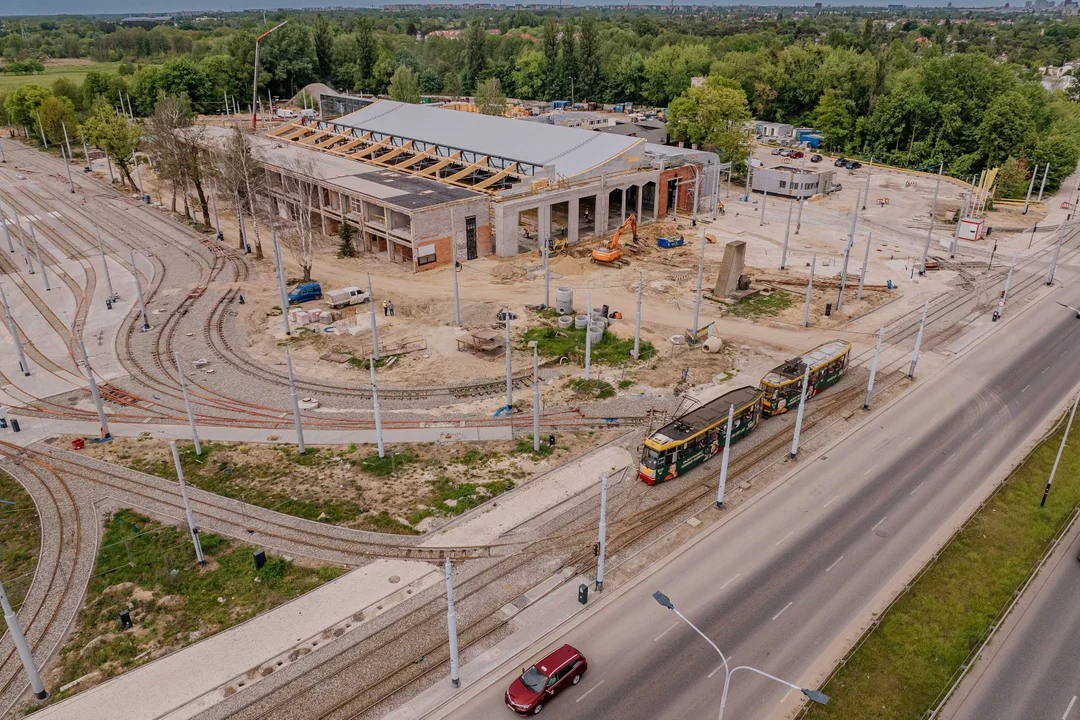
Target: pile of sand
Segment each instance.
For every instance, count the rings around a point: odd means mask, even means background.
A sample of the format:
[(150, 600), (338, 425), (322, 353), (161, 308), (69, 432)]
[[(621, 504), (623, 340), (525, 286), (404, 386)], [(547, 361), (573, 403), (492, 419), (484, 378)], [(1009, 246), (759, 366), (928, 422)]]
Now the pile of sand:
[(585, 261), (568, 256), (564, 256), (555, 261), (550, 263), (550, 267), (551, 271), (563, 276), (584, 274), (586, 266)]
[(491, 269), (491, 276), (497, 280), (512, 280), (516, 278), (522, 277), (527, 273), (524, 269), (510, 263), (500, 263)]

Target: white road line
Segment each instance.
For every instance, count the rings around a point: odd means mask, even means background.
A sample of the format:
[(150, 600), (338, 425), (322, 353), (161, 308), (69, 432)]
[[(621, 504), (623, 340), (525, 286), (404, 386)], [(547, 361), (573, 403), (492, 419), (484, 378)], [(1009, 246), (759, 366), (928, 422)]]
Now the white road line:
[(982, 432), (983, 428), (981, 427), (972, 435), (972, 439), (973, 438), (977, 436)]
[(1050, 369), (1050, 368), (1048, 367), (1044, 369), (1040, 374), (1046, 374), (1044, 373)]
[(902, 446), (908, 443), (912, 438), (912, 436), (908, 436), (901, 444), (900, 442), (900, 446)]
[(605, 682), (606, 678), (599, 680), (599, 682), (588, 690), (583, 693), (580, 697), (575, 700), (576, 703), (586, 698), (585, 697), (596, 689)]
[(778, 541), (776, 542), (774, 546), (777, 546), (784, 542), (784, 541), (792, 535), (794, 531), (790, 531), (790, 532)]
[(865, 471), (863, 475), (864, 477), (872, 472), (878, 465), (879, 464), (875, 464)]
[(1021, 394), (1022, 394), (1030, 387), (1030, 383), (1029, 385), (1027, 385), (1021, 390)]
[(837, 495), (823, 505), (823, 509), (826, 508), (837, 499), (841, 496)]
[(772, 620), (775, 620), (787, 610), (793, 603), (793, 601), (790, 601), (782, 610), (772, 617)]
[(731, 583), (741, 576), (741, 573), (738, 573), (723, 584), (720, 588), (722, 590), (724, 589)]
[(957, 453), (953, 452), (947, 459), (946, 462), (950, 461), (953, 457), (955, 457)]
[(678, 626), (680, 622), (675, 622), (654, 639), (654, 643), (660, 639), (671, 630)]
[[(706, 679), (710, 679), (720, 671), (724, 669), (724, 665), (722, 663), (708, 675)], [(729, 665), (733, 662), (732, 657), (728, 656), (728, 663)]]
[(872, 527), (871, 532), (874, 532), (886, 519), (886, 517), (884, 517), (880, 520)]
[(924, 483), (920, 482), (909, 494), (909, 495), (913, 495), (918, 489), (922, 487)]
[(1077, 696), (1073, 696), (1062, 717), (1062, 720), (1067, 720), (1068, 717), (1077, 699)]
[(827, 573), (841, 561), (843, 560), (844, 556), (841, 556), (831, 564), (825, 571)]
[(792, 690), (789, 690), (785, 695), (780, 702), (781, 705), (783, 705), (791, 694)]

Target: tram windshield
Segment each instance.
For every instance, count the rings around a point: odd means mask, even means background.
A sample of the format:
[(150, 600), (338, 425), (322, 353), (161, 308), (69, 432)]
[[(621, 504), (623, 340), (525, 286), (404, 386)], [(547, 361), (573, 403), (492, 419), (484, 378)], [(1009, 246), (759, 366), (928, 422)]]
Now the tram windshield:
[(646, 449), (642, 459), (642, 464), (649, 469), (656, 469), (657, 464), (658, 454), (655, 450), (650, 449)]

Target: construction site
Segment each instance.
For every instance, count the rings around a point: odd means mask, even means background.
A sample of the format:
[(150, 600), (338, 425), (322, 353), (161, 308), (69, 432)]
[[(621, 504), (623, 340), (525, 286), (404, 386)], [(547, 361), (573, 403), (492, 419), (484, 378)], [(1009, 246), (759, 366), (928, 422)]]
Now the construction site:
[[(0, 711), (43, 718), (133, 717), (267, 718), (417, 718), (448, 671), (444, 567), (455, 566), (463, 663), (536, 640), (529, 611), (594, 580), (596, 519), (604, 477), (609, 585), (615, 587), (776, 482), (792, 468), (793, 413), (781, 415), (732, 448), (728, 498), (717, 508), (717, 459), (656, 488), (637, 480), (645, 437), (694, 408), (741, 387), (757, 388), (770, 370), (835, 340), (852, 345), (844, 376), (799, 412), (804, 448), (820, 449), (861, 423), (860, 409), (901, 396), (927, 374), (995, 328), (998, 318), (1040, 297), (1047, 270), (1078, 256), (1080, 236), (1065, 227), (1074, 180), (1025, 206), (989, 202), (990, 184), (874, 165), (820, 169), (754, 146), (751, 177), (732, 175), (715, 154), (621, 135), (379, 100), (328, 118), (285, 118), (246, 134), (260, 188), (248, 198), (210, 188), (211, 224), (196, 213), (197, 197), (142, 162), (137, 193), (112, 182), (105, 157), (85, 157), (85, 170), (17, 139), (0, 138), (1, 286), (4, 322), (0, 332), (0, 467), (32, 496), (43, 530), (36, 570), (20, 580), (24, 629), (52, 699), (40, 707), (8, 635), (0, 645)], [(101, 578), (102, 528), (128, 508), (165, 527), (198, 528), (321, 574), (290, 596), (236, 610), (230, 622), (143, 642), (123, 628), (107, 641), (133, 643), (130, 655), (97, 665), (86, 634), (101, 621), (83, 607), (107, 585), (108, 611), (162, 612), (179, 592)], [(224, 177), (220, 159), (241, 129), (205, 118), (200, 130), (209, 178)], [(178, 573), (218, 572), (196, 564), (189, 537), (181, 550), (153, 561), (165, 584)], [(124, 709), (149, 686), (138, 712)]]

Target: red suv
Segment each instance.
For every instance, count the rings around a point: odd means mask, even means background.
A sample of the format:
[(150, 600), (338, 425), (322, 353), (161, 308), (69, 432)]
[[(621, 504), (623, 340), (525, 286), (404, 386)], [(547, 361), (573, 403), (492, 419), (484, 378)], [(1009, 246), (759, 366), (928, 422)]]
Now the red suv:
[(532, 667), (522, 671), (522, 675), (511, 684), (506, 693), (504, 699), (508, 707), (519, 715), (539, 714), (547, 700), (569, 686), (578, 684), (588, 667), (586, 658), (576, 649), (569, 645), (564, 645), (552, 652)]

